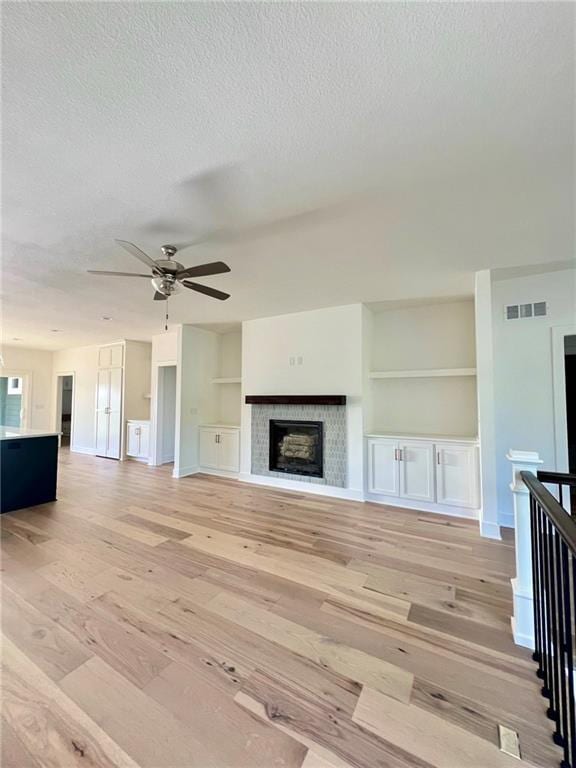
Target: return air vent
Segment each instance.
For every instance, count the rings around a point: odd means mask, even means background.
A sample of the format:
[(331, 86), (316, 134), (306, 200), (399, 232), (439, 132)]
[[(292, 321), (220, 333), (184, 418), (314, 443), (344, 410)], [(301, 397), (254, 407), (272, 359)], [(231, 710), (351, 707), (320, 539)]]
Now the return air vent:
[(505, 319), (510, 320), (523, 319), (535, 317), (542, 317), (547, 315), (547, 304), (544, 300), (540, 302), (508, 305), (505, 308)]

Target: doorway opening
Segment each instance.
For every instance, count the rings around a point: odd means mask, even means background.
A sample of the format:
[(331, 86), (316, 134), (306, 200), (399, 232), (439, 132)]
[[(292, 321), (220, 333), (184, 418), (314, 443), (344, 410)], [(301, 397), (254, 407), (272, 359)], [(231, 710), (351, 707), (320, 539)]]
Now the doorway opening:
[(24, 376), (2, 376), (0, 379), (0, 425), (10, 427), (23, 427), (24, 382)]
[(73, 425), (73, 402), (74, 376), (71, 374), (63, 374), (57, 376), (57, 398), (56, 427), (57, 431), (61, 433), (60, 438), (60, 447), (70, 447), (72, 441)]
[(174, 462), (175, 452), (176, 420), (176, 379), (177, 365), (160, 365), (158, 369), (157, 394), (156, 435), (156, 464), (168, 464)]

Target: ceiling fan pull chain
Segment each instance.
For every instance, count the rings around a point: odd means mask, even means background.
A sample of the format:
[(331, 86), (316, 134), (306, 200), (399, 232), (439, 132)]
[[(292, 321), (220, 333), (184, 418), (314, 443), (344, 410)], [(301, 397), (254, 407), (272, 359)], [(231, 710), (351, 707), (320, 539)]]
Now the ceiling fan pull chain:
[(169, 320), (168, 313), (168, 302), (166, 302), (166, 306), (165, 325), (165, 331), (168, 331), (168, 318)]

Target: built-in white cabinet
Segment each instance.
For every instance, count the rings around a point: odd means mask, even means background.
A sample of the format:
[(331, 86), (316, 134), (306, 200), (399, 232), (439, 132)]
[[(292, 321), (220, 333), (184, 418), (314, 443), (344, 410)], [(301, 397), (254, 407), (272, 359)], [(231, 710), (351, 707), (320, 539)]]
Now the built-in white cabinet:
[(127, 456), (144, 460), (149, 458), (150, 442), (150, 425), (149, 421), (127, 421), (126, 452)]
[(367, 487), (370, 496), (381, 497), (383, 501), (397, 499), (399, 504), (401, 499), (422, 503), (427, 510), (435, 505), (475, 510), (479, 505), (478, 458), (477, 446), (474, 442), (438, 441), (431, 439), (404, 439), (400, 437), (374, 436), (367, 439)]
[(442, 504), (461, 507), (474, 508), (478, 506), (478, 490), (479, 480), (477, 447), (473, 445), (467, 445), (446, 443), (436, 445), (437, 502)]
[(434, 501), (434, 448), (430, 443), (414, 441), (399, 441), (398, 463), (400, 478), (399, 488), (401, 497), (414, 500), (432, 502)]
[(122, 425), (122, 378), (123, 372), (122, 368), (100, 368), (97, 374), (96, 421), (96, 455), (116, 459), (120, 458)]
[(124, 343), (117, 343), (115, 344), (107, 345), (99, 348), (98, 353), (98, 368), (115, 368), (122, 367), (124, 363)]
[(396, 440), (381, 439), (383, 440), (368, 440), (368, 485), (370, 493), (392, 496), (399, 496), (399, 491), (398, 444)]
[(205, 469), (218, 470), (225, 472), (240, 472), (240, 429), (235, 427), (206, 425), (199, 428), (199, 459), (200, 467)]

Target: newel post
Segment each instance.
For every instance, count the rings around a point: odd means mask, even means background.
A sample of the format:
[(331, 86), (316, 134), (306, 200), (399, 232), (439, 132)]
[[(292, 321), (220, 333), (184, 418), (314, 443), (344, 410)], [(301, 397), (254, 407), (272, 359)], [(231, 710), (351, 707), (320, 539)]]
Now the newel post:
[(537, 452), (509, 450), (507, 457), (512, 465), (512, 481), (510, 486), (513, 496), (515, 531), (516, 576), (511, 581), (513, 592), (514, 614), (511, 620), (513, 634), (516, 644), (534, 649), (534, 639), (533, 596), (531, 537), (530, 504), (529, 490), (521, 478), (521, 472), (528, 471), (535, 474), (542, 463)]

